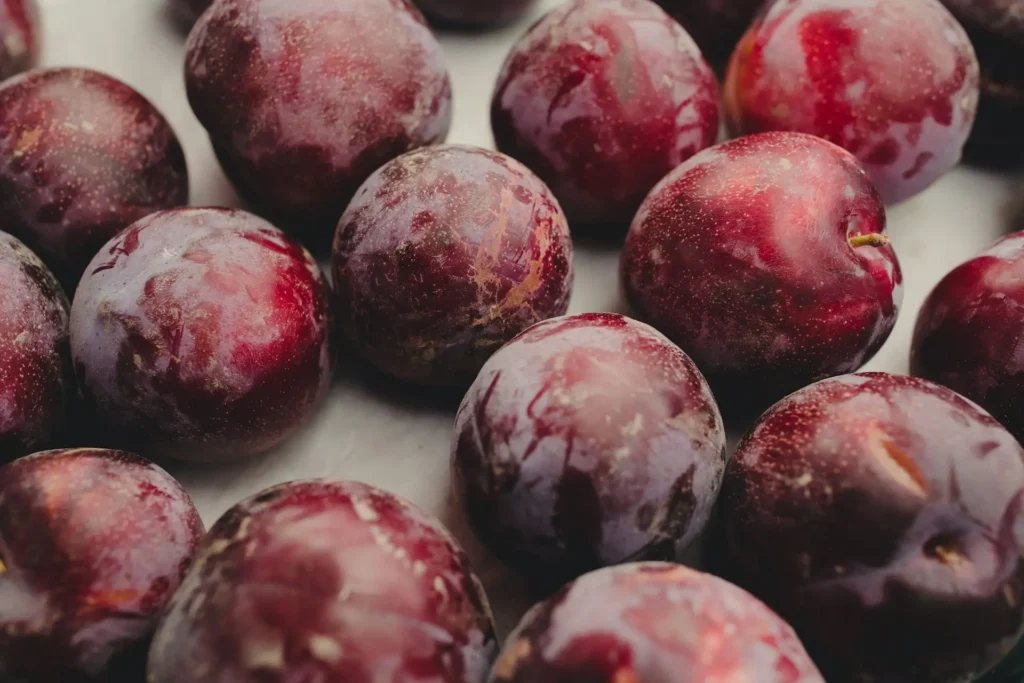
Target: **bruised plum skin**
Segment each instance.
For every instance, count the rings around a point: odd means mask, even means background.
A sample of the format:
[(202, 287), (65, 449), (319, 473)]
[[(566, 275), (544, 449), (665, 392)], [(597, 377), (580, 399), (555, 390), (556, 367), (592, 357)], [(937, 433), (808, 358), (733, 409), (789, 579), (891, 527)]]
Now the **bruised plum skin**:
[(474, 147), (445, 145), (409, 152), (379, 169), (361, 188), (339, 223), (333, 251), (334, 286), (337, 293), (339, 326), (344, 339), (379, 369), (405, 380), (430, 385), (468, 386), (489, 356), (518, 333), (539, 321), (566, 313), (573, 282), (572, 245), (565, 217), (547, 187), (527, 168), (507, 156)]
[(690, 359), (655, 329), (619, 315), (592, 313), (550, 320), (536, 325), (502, 348), (484, 367), (459, 409), (453, 437), (452, 468), (457, 492), (478, 535), (504, 561), (540, 581), (562, 583), (594, 568), (639, 559), (673, 560), (704, 528), (717, 494), (725, 464), (725, 436), (721, 417), (706, 382)]
[(184, 489), (162, 469), (130, 453), (92, 449), (39, 452), (0, 468), (0, 678), (7, 683), (91, 683), (142, 680), (146, 649), (160, 613), (181, 581), (204, 532), (199, 516)]
[(492, 673), (490, 683), (704, 683), (712, 681), (749, 681), (759, 683), (825, 683), (790, 626), (750, 594), (716, 577), (673, 564), (648, 562), (603, 569), (586, 575), (528, 613), (510, 637)]
[(55, 68), (33, 71), (6, 82), (0, 89), (0, 210), (4, 228), (22, 240), (47, 263), (69, 292), (73, 291), (86, 265), (109, 239), (135, 221), (155, 211), (187, 204), (189, 188), (184, 153), (170, 125), (151, 103), (126, 84), (98, 72), (79, 68)]
[(224, 515), (210, 531), (154, 639), (149, 658), (149, 683), (217, 683), (340, 681), (347, 683), (483, 683), (497, 649), (490, 609), (481, 586), (469, 567), (465, 554), (439, 522), (392, 494), (361, 483), (307, 481), (281, 484), (240, 503)]
[(524, 162), (550, 186), (573, 223), (628, 223), (648, 191), (671, 169), (716, 141), (720, 117), (717, 80), (692, 39), (679, 25), (649, 0), (573, 0), (549, 13), (521, 38), (503, 65), (492, 104), (492, 126), (498, 149)]
[(705, 55), (716, 68), (726, 65), (733, 50), (746, 30), (750, 27), (758, 11), (768, 0), (656, 0), (658, 4), (679, 22), (695, 40)]
[(69, 352), (68, 301), (58, 282), (38, 257), (16, 238), (0, 231), (0, 369), (0, 463), (32, 451), (51, 442), (63, 429), (67, 403), (74, 391)]
[(794, 393), (767, 412), (742, 442), (727, 469), (719, 504), (722, 525), (715, 537), (721, 540), (720, 573), (751, 591), (791, 622), (821, 666), (831, 663), (828, 680), (939, 683), (972, 680), (999, 661), (1014, 644), (1024, 625), (1024, 571), (1023, 560), (1024, 449), (990, 415), (950, 390), (921, 379), (875, 372), (829, 379)]
[(975, 118), (979, 93), (979, 65), (967, 33), (938, 0), (779, 0), (768, 7), (745, 36), (731, 59), (725, 87), (725, 103), (730, 126), (736, 135), (773, 130), (790, 130), (821, 136), (847, 149), (863, 163), (886, 203), (898, 202), (919, 193), (957, 164)]
[(885, 209), (865, 173), (852, 156), (824, 140), (797, 133), (767, 133), (733, 140), (699, 154), (676, 169), (654, 189), (633, 221), (623, 252), (622, 271), (627, 297), (638, 316), (668, 336), (696, 362), (725, 406), (761, 407), (818, 379), (855, 370), (869, 360), (887, 338), (895, 323), (902, 298), (902, 276), (894, 250), (887, 243)]
[(186, 62), (186, 86), (191, 107), (206, 129), (224, 169), (237, 188), (255, 207), (285, 227), (295, 230), (313, 242), (329, 242), (330, 233), (357, 188), (375, 169), (406, 151), (445, 140), (451, 120), (451, 85), (441, 48), (419, 12), (406, 0), (220, 0), (199, 19), (189, 38)]
[(447, 25), (470, 27), (488, 27), (508, 24), (524, 15), (536, 1), (533, 0), (442, 0), (414, 0), (416, 4), (429, 19)]
[(72, 356), (83, 394), (104, 425), (124, 442), (144, 444), (147, 453), (188, 460), (224, 461), (256, 454), (282, 441), (305, 420), (329, 388), (334, 364), (332, 320), (328, 284), (314, 259), (296, 242), (260, 218), (239, 210), (190, 208), (160, 212), (143, 219), (109, 243), (91, 263), (74, 299), (71, 315)]
[(39, 32), (39, 11), (35, 0), (0, 0), (0, 82), (34, 66), (39, 58), (41, 36)]

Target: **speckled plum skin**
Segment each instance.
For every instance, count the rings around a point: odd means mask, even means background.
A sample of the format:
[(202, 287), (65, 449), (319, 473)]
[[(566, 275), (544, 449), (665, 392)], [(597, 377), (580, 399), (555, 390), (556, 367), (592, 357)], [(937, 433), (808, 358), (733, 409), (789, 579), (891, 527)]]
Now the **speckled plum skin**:
[(490, 610), (482, 588), (457, 543), (437, 521), (395, 495), (361, 483), (306, 481), (279, 485), (238, 504), (217, 522), (201, 547), (195, 563), (172, 602), (150, 649), (149, 683), (208, 683), (343, 681), (347, 683), (482, 683), (497, 650)]
[(497, 148), (527, 164), (550, 186), (573, 223), (628, 223), (648, 191), (672, 168), (715, 142), (719, 126), (718, 86), (714, 74), (687, 33), (662, 10), (648, 0), (573, 0), (550, 12), (520, 39), (503, 66), (492, 102), (491, 121)]
[(1024, 357), (1019, 348), (1018, 340), (1024, 333), (1024, 232), (1017, 232), (998, 241), (975, 258), (954, 269), (934, 289), (919, 312), (912, 345), (911, 373), (951, 388), (989, 411), (1020, 440), (1024, 440)]
[(401, 379), (429, 385), (467, 386), (493, 351), (535, 322), (566, 313), (573, 282), (572, 245), (566, 218), (546, 186), (527, 167), (504, 155), (473, 147), (444, 145), (409, 152), (379, 169), (363, 185), (339, 222), (333, 252), (333, 269), (340, 330), (345, 340), (378, 368)]
[(768, 0), (655, 0), (681, 24), (696, 41), (705, 55), (716, 67), (725, 65), (745, 31), (749, 28), (758, 12)]
[(0, 89), (0, 209), (4, 228), (22, 240), (46, 262), (68, 291), (72, 292), (87, 264), (109, 239), (135, 221), (155, 211), (187, 204), (189, 189), (184, 153), (169, 123), (149, 101), (124, 83), (98, 72), (79, 68), (55, 68), (33, 71), (8, 81)]
[(711, 681), (755, 681), (759, 683), (825, 683), (790, 626), (752, 595), (716, 577), (674, 564), (647, 562), (604, 569), (587, 574), (529, 612), (508, 641), (492, 673), (490, 683), (703, 683)]
[(252, 455), (278, 444), (301, 424), (329, 389), (334, 363), (332, 319), (328, 284), (314, 259), (296, 242), (260, 218), (236, 209), (188, 209), (159, 212), (138, 222), (109, 243), (91, 263), (74, 300), (71, 313), (71, 353), (83, 394), (104, 424), (125, 442), (144, 444), (146, 453), (189, 460), (224, 461)]
[(192, 108), (207, 130), (222, 165), (238, 190), (263, 213), (314, 242), (329, 244), (330, 232), (360, 184), (382, 164), (411, 149), (444, 141), (451, 120), (451, 86), (442, 51), (418, 10), (405, 0), (219, 0), (199, 20), (188, 40), (185, 83)]
[(538, 581), (557, 585), (602, 566), (642, 559), (672, 560), (703, 530), (718, 492), (725, 463), (725, 436), (721, 416), (705, 380), (690, 359), (655, 329), (619, 315), (592, 313), (550, 320), (536, 325), (502, 348), (484, 367), (459, 409), (453, 436), (452, 465), (455, 488), (478, 535), (504, 561)]
[(39, 58), (41, 36), (39, 34), (39, 11), (35, 0), (0, 0), (0, 82), (34, 66)]
[(851, 151), (865, 166), (886, 202), (899, 202), (922, 191), (957, 164), (975, 118), (979, 92), (979, 65), (967, 33), (938, 0), (781, 0), (770, 5), (743, 38), (730, 63), (724, 93), (728, 120), (734, 133), (743, 134), (773, 130), (793, 130), (823, 137)]
[(825, 380), (793, 394), (769, 410), (744, 439), (728, 466), (719, 503), (721, 517), (719, 562), (722, 574), (754, 593), (791, 622), (831, 681), (950, 682), (973, 680), (1001, 659), (1024, 628), (1024, 572), (1023, 557), (1024, 449), (987, 413), (952, 391), (922, 379), (878, 373), (864, 373)]
[(0, 468), (0, 678), (7, 683), (92, 683), (141, 680), (146, 650), (160, 613), (182, 579), (203, 534), (203, 526), (193, 504), (181, 486), (163, 470), (131, 453), (90, 449), (39, 452)]
[(510, 23), (521, 17), (535, 4), (535, 0), (488, 0), (483, 2), (479, 0), (415, 0), (415, 4), (432, 20), (441, 24), (475, 28), (493, 27)]
[[(630, 229), (621, 261), (626, 295), (638, 315), (671, 338), (698, 364), (725, 407), (765, 405), (816, 380), (857, 369), (873, 356), (894, 327), (902, 297), (902, 277), (896, 255), (887, 242), (885, 209), (865, 173), (852, 156), (824, 140), (797, 133), (766, 133), (730, 141), (697, 155), (667, 176), (644, 202)], [(853, 247), (852, 237), (878, 235), (878, 243)]]
[(74, 391), (69, 351), (68, 313), (69, 303), (58, 282), (42, 262), (20, 240), (0, 231), (0, 313), (0, 464), (51, 443), (63, 428), (67, 403)]

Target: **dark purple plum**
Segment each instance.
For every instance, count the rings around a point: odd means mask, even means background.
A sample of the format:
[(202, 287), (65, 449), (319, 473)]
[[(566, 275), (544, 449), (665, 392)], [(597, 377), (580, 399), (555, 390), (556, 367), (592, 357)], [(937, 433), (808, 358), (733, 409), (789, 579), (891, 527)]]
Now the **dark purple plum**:
[(184, 22), (193, 22), (207, 9), (212, 5), (214, 0), (169, 0), (171, 7)]
[(654, 0), (682, 25), (695, 40), (709, 60), (717, 67), (725, 65), (746, 30), (750, 27), (759, 9), (766, 4), (768, 0)]
[(507, 24), (523, 16), (537, 0), (413, 0), (428, 18), (441, 24), (472, 28), (484, 28)]
[(39, 58), (41, 40), (39, 22), (39, 11), (35, 0), (0, 0), (0, 82), (34, 66)]

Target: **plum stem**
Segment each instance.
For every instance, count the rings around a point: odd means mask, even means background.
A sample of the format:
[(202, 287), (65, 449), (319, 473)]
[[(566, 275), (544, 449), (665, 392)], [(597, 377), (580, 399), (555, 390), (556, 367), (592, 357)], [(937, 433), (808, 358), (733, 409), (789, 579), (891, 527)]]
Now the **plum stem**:
[(0, 560), (0, 576), (2, 576), (7, 570), (6, 566), (1, 557)]
[(879, 233), (872, 233), (868, 234), (857, 235), (849, 238), (849, 243), (852, 247), (856, 248), (864, 246), (880, 247), (889, 244), (890, 240), (888, 237)]

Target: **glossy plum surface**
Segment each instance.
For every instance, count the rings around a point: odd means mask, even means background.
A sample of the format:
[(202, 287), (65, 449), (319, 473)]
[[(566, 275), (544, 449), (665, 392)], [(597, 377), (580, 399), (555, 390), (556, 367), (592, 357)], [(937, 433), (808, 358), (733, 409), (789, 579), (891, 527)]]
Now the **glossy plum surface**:
[(490, 683), (705, 683), (711, 681), (755, 681), (759, 683), (820, 683), (824, 681), (790, 626), (754, 597), (721, 579), (677, 565), (662, 563), (638, 563), (600, 570), (584, 576), (529, 612), (509, 639), (492, 673)]
[(938, 0), (781, 0), (770, 5), (745, 36), (732, 57), (725, 88), (725, 101), (731, 129), (738, 134), (775, 130), (792, 130), (821, 136), (851, 151), (864, 165), (886, 202), (898, 202), (919, 193), (957, 164), (975, 118), (979, 91), (979, 67), (975, 52), (965, 31)]
[(855, 370), (868, 361), (885, 341), (895, 323), (902, 296), (902, 276), (894, 250), (887, 244), (884, 206), (854, 157), (824, 140), (796, 133), (768, 133), (734, 140), (701, 153), (671, 172), (651, 193), (632, 223), (621, 261), (626, 295), (639, 317), (666, 334), (696, 362), (723, 404), (771, 402), (818, 379)]
[(363, 185), (339, 223), (333, 251), (333, 269), (340, 329), (345, 340), (378, 368), (403, 379), (426, 384), (467, 386), (490, 355), (509, 339), (538, 321), (566, 313), (573, 282), (572, 245), (565, 217), (547, 187), (525, 166), (503, 155), (474, 147), (446, 145), (415, 150), (383, 166)]
[(406, 0), (221, 0), (198, 21), (188, 41), (186, 64), (187, 93), (194, 112), (206, 128), (223, 168), (236, 187), (257, 209), (316, 244), (329, 242), (329, 235), (358, 186), (381, 165), (410, 149), (444, 141), (451, 119), (451, 87), (442, 51), (420, 13)]
[(40, 50), (39, 19), (39, 11), (35, 0), (0, 0), (0, 82), (34, 66), (38, 60)]
[(726, 63), (740, 39), (752, 23), (758, 11), (766, 4), (768, 0), (657, 0), (655, 1), (680, 23), (696, 41), (708, 59), (717, 67)]
[(146, 648), (162, 609), (181, 581), (203, 534), (203, 525), (187, 493), (165, 471), (131, 453), (93, 449), (39, 452), (0, 468), (0, 678), (7, 683), (116, 683), (142, 680)]
[(722, 574), (753, 592), (792, 623), (831, 681), (884, 681), (947, 682), (972, 680), (999, 661), (1015, 642), (1024, 626), (1024, 538), (1024, 450), (991, 416), (950, 390), (921, 379), (880, 373), (864, 373), (825, 380), (795, 393), (769, 410), (741, 443), (727, 470), (720, 500)]
[(348, 683), (483, 683), (497, 648), (491, 616), (484, 592), (455, 541), (437, 521), (393, 494), (356, 482), (304, 481), (279, 485), (246, 500), (229, 510), (210, 531), (154, 640), (149, 659), (149, 683), (219, 683), (341, 681)]
[(649, 190), (671, 169), (715, 141), (719, 126), (718, 85), (694, 41), (680, 26), (649, 0), (573, 0), (549, 13), (520, 39), (503, 65), (492, 103), (491, 122), (498, 149), (524, 162), (550, 186), (571, 220), (582, 223), (628, 222)]
[(486, 364), (458, 410), (452, 445), (452, 466), (456, 488), (476, 533), (502, 560), (538, 581), (557, 584), (602, 566), (640, 559), (674, 559), (702, 530), (710, 514), (725, 466), (725, 435), (718, 408), (703, 377), (688, 357), (652, 328), (619, 315), (592, 313), (549, 320), (533, 327), (505, 346)]
[(314, 259), (296, 242), (260, 218), (236, 209), (186, 209), (156, 213), (140, 221), (106, 245), (91, 263), (74, 300), (71, 315), (72, 356), (83, 393), (115, 440), (142, 445), (147, 453), (190, 460), (221, 461), (253, 455), (282, 441), (310, 414), (329, 388), (334, 364), (332, 320), (328, 284)]
[(472, 28), (480, 28), (504, 25), (518, 19), (534, 4), (536, 0), (414, 0), (415, 4), (421, 9), (428, 18), (441, 24)]

